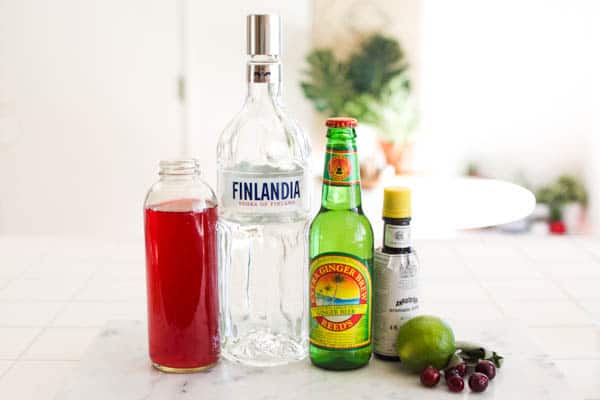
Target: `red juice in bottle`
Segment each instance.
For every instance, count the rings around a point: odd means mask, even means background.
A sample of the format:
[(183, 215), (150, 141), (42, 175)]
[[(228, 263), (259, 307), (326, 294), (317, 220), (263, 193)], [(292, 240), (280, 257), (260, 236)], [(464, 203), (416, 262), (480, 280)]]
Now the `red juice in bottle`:
[(218, 284), (216, 227), (217, 217), (217, 207), (213, 204), (207, 203), (205, 208), (198, 211), (194, 210), (194, 206), (199, 201), (191, 199), (181, 199), (167, 202), (145, 208), (145, 232), (147, 267), (148, 325), (150, 358), (157, 369), (167, 372), (195, 372), (212, 366), (217, 362), (220, 350), (218, 326)]

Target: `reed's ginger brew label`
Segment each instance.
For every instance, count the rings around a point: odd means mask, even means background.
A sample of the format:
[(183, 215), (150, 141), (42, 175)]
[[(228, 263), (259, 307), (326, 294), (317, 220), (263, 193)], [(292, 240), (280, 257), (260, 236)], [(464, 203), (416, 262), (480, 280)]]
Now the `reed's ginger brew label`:
[(321, 348), (342, 350), (359, 348), (371, 344), (371, 300), (372, 292), (371, 279), (366, 261), (353, 256), (341, 253), (320, 254), (311, 260), (310, 269), (310, 343)]
[(326, 150), (324, 175), (323, 180), (326, 184), (334, 186), (347, 186), (356, 184), (360, 184), (360, 172), (358, 168), (357, 151), (355, 147), (347, 147), (343, 148), (331, 147), (328, 146)]

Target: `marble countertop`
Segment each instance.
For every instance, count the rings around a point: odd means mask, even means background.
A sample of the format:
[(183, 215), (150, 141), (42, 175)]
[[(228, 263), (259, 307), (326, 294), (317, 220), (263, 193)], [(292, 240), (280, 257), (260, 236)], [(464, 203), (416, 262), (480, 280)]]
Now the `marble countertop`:
[[(59, 391), (60, 399), (159, 399), (188, 398), (169, 387), (187, 379), (196, 394), (200, 387), (212, 396), (196, 395), (195, 399), (232, 398), (238, 389), (245, 394), (240, 398), (270, 398), (301, 397), (311, 390), (309, 400), (317, 397), (317, 388), (345, 395), (344, 399), (376, 397), (394, 393), (397, 398), (467, 398), (523, 399), (550, 398), (600, 400), (600, 241), (598, 237), (572, 236), (500, 235), (487, 232), (460, 236), (452, 240), (415, 240), (421, 260), (422, 313), (440, 316), (451, 323), (459, 340), (479, 340), (507, 357), (507, 364), (485, 394), (475, 396), (467, 392), (457, 395), (448, 393), (443, 385), (430, 392), (420, 387), (416, 378), (396, 371), (394, 365), (372, 363), (364, 370), (337, 374), (312, 368), (307, 362), (289, 367), (301, 369), (297, 379), (311, 379), (311, 386), (295, 389), (293, 380), (284, 381), (274, 369), (245, 378), (246, 371), (224, 363), (208, 374), (189, 377), (165, 377), (150, 369), (145, 352), (145, 331), (142, 322), (138, 333), (125, 333), (125, 326), (117, 330), (130, 337), (128, 344), (116, 346), (122, 354), (107, 353), (97, 340), (98, 332), (105, 331), (107, 321), (143, 321), (146, 317), (146, 295), (143, 241), (108, 241), (80, 238), (0, 236), (0, 400), (53, 400)], [(568, 388), (554, 367), (542, 367), (550, 361), (563, 373), (576, 395), (568, 394)], [(237, 380), (224, 386), (208, 385), (215, 376)], [(362, 393), (352, 385), (367, 380), (368, 393)], [(478, 329), (484, 323), (489, 334)], [(150, 381), (157, 382), (153, 390), (148, 387)], [(381, 374), (390, 374), (389, 379), (381, 379)]]
[(58, 393), (55, 400), (138, 400), (195, 399), (309, 399), (313, 400), (339, 398), (350, 399), (471, 399), (575, 399), (564, 377), (549, 359), (533, 345), (518, 324), (502, 322), (489, 322), (482, 324), (453, 322), (455, 332), (459, 338), (483, 342), (506, 357), (505, 365), (484, 393), (471, 393), (467, 387), (462, 394), (450, 393), (442, 380), (436, 389), (421, 387), (418, 377), (402, 371), (397, 363), (390, 363), (373, 359), (367, 367), (358, 370), (342, 372), (325, 371), (312, 366), (308, 360), (280, 367), (266, 368), (246, 367), (223, 360), (211, 371), (188, 375), (171, 375), (158, 372), (151, 367), (147, 355), (145, 322), (110, 322), (100, 333), (72, 377)]

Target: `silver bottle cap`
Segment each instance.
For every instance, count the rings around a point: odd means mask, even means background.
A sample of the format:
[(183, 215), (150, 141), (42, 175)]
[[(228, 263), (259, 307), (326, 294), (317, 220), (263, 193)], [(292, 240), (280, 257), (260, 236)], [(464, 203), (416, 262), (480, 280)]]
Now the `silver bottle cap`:
[(275, 14), (252, 14), (247, 16), (247, 54), (251, 56), (257, 55), (276, 56), (280, 56), (281, 30), (280, 17)]

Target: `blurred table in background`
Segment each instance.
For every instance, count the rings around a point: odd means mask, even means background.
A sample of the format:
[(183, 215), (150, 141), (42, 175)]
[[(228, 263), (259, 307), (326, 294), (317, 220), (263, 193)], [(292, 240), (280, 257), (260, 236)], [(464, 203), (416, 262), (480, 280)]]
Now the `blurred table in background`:
[[(363, 209), (372, 223), (376, 239), (376, 245), (381, 242), (382, 227), (381, 214), (383, 202), (383, 188), (389, 186), (400, 186), (409, 187), (412, 191), (412, 202), (413, 218), (412, 222), (413, 238), (439, 238), (456, 236), (456, 231), (501, 225), (527, 217), (535, 208), (535, 196), (528, 190), (515, 184), (498, 180), (464, 177), (442, 177), (394, 176), (383, 178), (377, 188), (362, 191)], [(314, 194), (315, 207), (320, 204), (320, 180), (318, 180)]]

